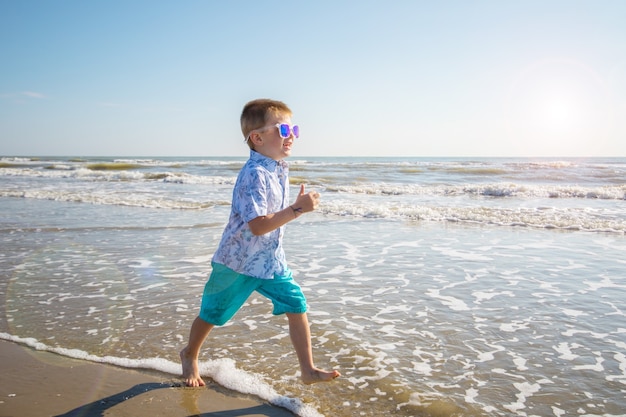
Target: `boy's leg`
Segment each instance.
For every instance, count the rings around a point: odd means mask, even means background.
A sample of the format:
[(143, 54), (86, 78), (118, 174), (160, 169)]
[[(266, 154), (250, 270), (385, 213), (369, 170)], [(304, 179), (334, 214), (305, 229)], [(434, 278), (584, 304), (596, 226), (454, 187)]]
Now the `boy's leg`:
[(203, 320), (197, 316), (192, 325), (190, 332), (188, 344), (180, 353), (183, 372), (182, 374), (185, 384), (190, 387), (206, 386), (199, 373), (198, 364), (198, 358), (201, 346), (213, 328), (214, 325)]
[(199, 315), (194, 321), (191, 328), (188, 345), (180, 353), (183, 372), (183, 378), (187, 386), (195, 387), (206, 385), (199, 374), (198, 363), (198, 358), (201, 347), (207, 337), (215, 325), (221, 326), (231, 319), (259, 284), (259, 279), (247, 277), (236, 272), (223, 265), (212, 263), (212, 273), (205, 286)]
[(324, 382), (332, 380), (340, 376), (339, 372), (335, 370), (329, 372), (315, 367), (313, 359), (310, 332), (307, 315), (303, 313), (298, 314), (294, 313), (286, 313), (289, 323), (289, 328), (291, 340), (297, 355), (301, 370), (301, 379), (306, 384), (313, 384), (319, 382)]

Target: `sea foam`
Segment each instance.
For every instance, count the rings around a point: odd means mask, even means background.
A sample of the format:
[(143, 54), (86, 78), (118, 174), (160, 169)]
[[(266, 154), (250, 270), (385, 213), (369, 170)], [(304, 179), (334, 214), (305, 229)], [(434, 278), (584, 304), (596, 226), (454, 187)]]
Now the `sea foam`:
[[(222, 386), (240, 393), (253, 395), (274, 405), (285, 408), (302, 417), (325, 417), (309, 404), (304, 404), (301, 400), (281, 395), (258, 375), (238, 369), (233, 359), (216, 359), (199, 363), (201, 375), (210, 378)], [(39, 351), (46, 351), (70, 358), (111, 365), (132, 369), (145, 369), (154, 370), (165, 374), (179, 376), (181, 371), (180, 364), (161, 358), (152, 358), (134, 359), (111, 356), (99, 356), (91, 354), (79, 349), (72, 349), (53, 347), (45, 344), (33, 338), (24, 338), (0, 332), (0, 339), (22, 344)]]

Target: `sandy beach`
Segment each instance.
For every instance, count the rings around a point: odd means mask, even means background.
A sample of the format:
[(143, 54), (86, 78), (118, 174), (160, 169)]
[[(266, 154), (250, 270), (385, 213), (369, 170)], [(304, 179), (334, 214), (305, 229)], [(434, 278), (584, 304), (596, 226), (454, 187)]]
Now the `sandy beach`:
[(167, 416), (171, 417), (184, 416), (251, 416), (289, 417), (294, 415), (287, 410), (264, 403), (260, 400), (229, 391), (209, 382), (207, 388), (183, 388), (177, 379), (165, 379), (163, 375), (139, 370), (128, 370), (113, 366), (71, 359), (47, 352), (40, 352), (12, 342), (0, 341), (0, 417), (75, 416)]

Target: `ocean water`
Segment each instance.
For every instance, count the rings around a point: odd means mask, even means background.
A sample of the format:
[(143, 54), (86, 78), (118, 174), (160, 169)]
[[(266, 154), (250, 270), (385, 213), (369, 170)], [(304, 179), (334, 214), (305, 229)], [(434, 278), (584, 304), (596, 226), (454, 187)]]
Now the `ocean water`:
[[(301, 183), (322, 193), (320, 209), (288, 224), (285, 241), (287, 258), (308, 299), (315, 359), (319, 367), (340, 369), (343, 377), (329, 384), (303, 386), (288, 335), (286, 318), (271, 316), (271, 303), (254, 294), (231, 322), (210, 334), (201, 356), (202, 374), (223, 386), (260, 397), (302, 416), (626, 416), (626, 158), (562, 159), (435, 158), (291, 158), (292, 196)], [(122, 366), (155, 369), (174, 381), (179, 374), (178, 352), (184, 345), (210, 270), (210, 261), (228, 217), (232, 187), (245, 158), (7, 158), (0, 158), (0, 299), (4, 308), (0, 318), (0, 337), (63, 355)]]

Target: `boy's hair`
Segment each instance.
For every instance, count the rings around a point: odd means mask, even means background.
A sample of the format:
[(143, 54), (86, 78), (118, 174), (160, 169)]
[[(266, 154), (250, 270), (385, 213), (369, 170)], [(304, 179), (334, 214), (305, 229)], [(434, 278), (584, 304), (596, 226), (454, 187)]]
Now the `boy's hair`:
[(284, 102), (268, 99), (257, 99), (247, 103), (244, 107), (240, 118), (241, 130), (250, 148), (253, 149), (253, 145), (249, 139), (249, 135), (253, 130), (261, 128), (265, 125), (269, 115), (283, 115), (292, 116), (292, 111)]

